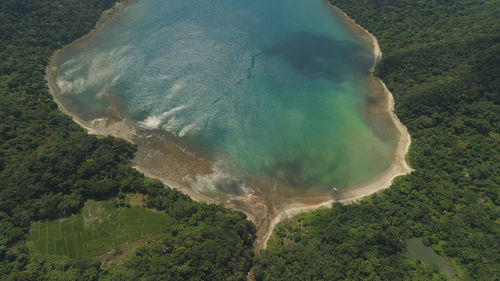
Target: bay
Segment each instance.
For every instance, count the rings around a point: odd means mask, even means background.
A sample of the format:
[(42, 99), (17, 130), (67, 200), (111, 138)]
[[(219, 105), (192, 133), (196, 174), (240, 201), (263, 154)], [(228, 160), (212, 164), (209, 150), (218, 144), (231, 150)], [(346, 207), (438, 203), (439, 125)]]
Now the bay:
[(178, 140), (186, 149), (210, 159), (215, 163), (223, 162), (258, 178), (264, 178), (271, 183), (267, 188), (282, 186), (298, 190), (329, 190), (332, 185), (345, 188), (363, 183), (384, 172), (389, 166), (395, 150), (395, 136), (381, 135), (363, 119), (363, 105), (370, 94), (366, 79), (374, 60), (371, 49), (321, 0), (274, 0), (270, 1), (200, 0), (143, 0), (122, 10), (84, 42), (63, 50), (58, 59), (56, 81), (60, 91), (61, 102), (74, 114), (87, 121), (104, 117), (110, 105), (115, 106), (128, 119), (145, 129), (160, 131)]

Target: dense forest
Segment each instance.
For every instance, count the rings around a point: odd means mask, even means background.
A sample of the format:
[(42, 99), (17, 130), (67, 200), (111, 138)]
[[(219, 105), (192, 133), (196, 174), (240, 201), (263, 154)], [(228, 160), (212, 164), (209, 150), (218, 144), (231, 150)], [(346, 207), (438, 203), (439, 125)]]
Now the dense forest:
[(408, 159), (415, 172), (407, 176), (396, 179), (390, 189), (349, 206), (335, 205), (331, 208), (299, 216), (278, 225), (268, 247), (258, 258), (255, 274), (257, 280), (427, 280), (444, 278), (423, 265), (407, 259), (403, 254), (406, 238), (420, 237), (424, 243), (449, 260), (461, 280), (500, 280), (500, 162), (500, 20), (500, 6), (497, 0), (421, 0), (332, 0), (333, 4), (341, 8), (361, 25), (376, 35), (384, 55), (376, 70), (376, 75), (383, 79), (395, 97), (397, 115), (408, 128), (413, 140)]
[[(158, 181), (146, 178), (130, 166), (130, 160), (136, 150), (133, 145), (116, 138), (91, 136), (58, 109), (50, 95), (44, 77), (49, 58), (56, 50), (89, 32), (99, 18), (102, 11), (113, 6), (116, 0), (2, 0), (0, 4), (0, 280), (208, 280), (245, 280), (253, 259), (254, 226), (243, 213), (229, 210), (219, 206), (194, 202), (182, 193), (165, 187)], [(145, 197), (143, 205), (149, 209), (163, 212), (173, 219), (162, 232), (154, 236), (129, 259), (117, 266), (105, 269), (97, 259), (72, 259), (60, 257), (46, 257), (34, 254), (26, 243), (27, 234), (33, 222), (60, 219), (79, 212), (87, 200), (120, 199), (131, 193), (142, 193)]]
[[(406, 258), (403, 252), (406, 238), (418, 237), (450, 261), (462, 280), (500, 280), (500, 122), (500, 6), (496, 0), (397, 0), (337, 0), (332, 2), (377, 36), (385, 56), (375, 70), (394, 94), (397, 114), (412, 135), (412, 144), (408, 159), (415, 172), (408, 176), (397, 178), (390, 189), (352, 205), (335, 204), (332, 208), (301, 215), (279, 224), (267, 247), (257, 259), (254, 273), (256, 280), (441, 280), (445, 278), (432, 268)], [(254, 225), (243, 214), (218, 206), (194, 202), (180, 192), (165, 187), (158, 181), (146, 178), (131, 167), (129, 162), (135, 151), (135, 146), (117, 138), (91, 136), (58, 110), (49, 93), (44, 77), (46, 64), (54, 51), (84, 35), (94, 26), (102, 11), (111, 7), (116, 0), (2, 0), (0, 8), (0, 280), (244, 280), (253, 260)], [(79, 212), (87, 200), (120, 200), (131, 193), (144, 195), (144, 208), (165, 213), (172, 219), (164, 231), (153, 236), (133, 254), (119, 265), (106, 267), (96, 258), (74, 259), (34, 254), (25, 240), (34, 221), (50, 221), (68, 217)]]

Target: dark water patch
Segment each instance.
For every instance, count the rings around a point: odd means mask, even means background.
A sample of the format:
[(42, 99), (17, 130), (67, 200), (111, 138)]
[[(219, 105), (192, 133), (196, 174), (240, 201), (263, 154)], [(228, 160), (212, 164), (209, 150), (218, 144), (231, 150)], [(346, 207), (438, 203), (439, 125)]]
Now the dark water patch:
[(278, 57), (284, 59), (299, 73), (311, 79), (326, 79), (334, 83), (338, 83), (352, 78), (353, 73), (367, 73), (373, 62), (373, 58), (367, 51), (366, 45), (338, 40), (334, 38), (312, 33), (303, 32), (288, 40), (263, 51), (264, 54)]

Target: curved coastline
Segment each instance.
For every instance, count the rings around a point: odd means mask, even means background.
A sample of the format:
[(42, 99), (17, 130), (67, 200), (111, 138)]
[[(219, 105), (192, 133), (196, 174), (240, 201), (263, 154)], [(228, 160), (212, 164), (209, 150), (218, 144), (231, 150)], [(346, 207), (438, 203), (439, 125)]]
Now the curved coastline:
[(313, 211), (322, 208), (328, 208), (337, 202), (344, 204), (352, 204), (365, 197), (389, 188), (396, 177), (407, 175), (414, 171), (406, 161), (406, 155), (409, 150), (411, 142), (411, 138), (405, 125), (404, 126), (394, 112), (395, 102), (392, 94), (381, 79), (373, 75), (376, 65), (382, 58), (382, 52), (377, 39), (373, 34), (358, 24), (343, 11), (339, 8), (327, 1), (327, 3), (337, 15), (339, 15), (349, 26), (351, 30), (372, 46), (374, 58), (374, 62), (369, 78), (378, 84), (383, 90), (386, 100), (386, 110), (389, 114), (393, 124), (397, 130), (399, 134), (396, 151), (389, 168), (384, 173), (373, 179), (363, 184), (345, 189), (338, 192), (333, 199), (326, 199), (318, 204), (292, 203), (285, 207), (273, 217), (270, 223), (267, 231), (263, 237), (256, 240), (256, 252), (266, 248), (269, 239), (276, 225), (281, 221), (292, 217), (301, 213)]
[[(82, 43), (93, 35), (98, 28), (104, 24), (124, 8), (135, 4), (138, 0), (119, 0), (114, 6), (107, 10), (103, 11), (98, 21), (93, 29), (88, 33), (58, 50), (52, 55), (46, 68), (45, 78), (51, 95), (58, 106), (59, 110), (70, 117), (90, 134), (104, 136), (111, 136), (123, 139), (129, 142), (140, 146), (136, 141), (139, 135), (150, 137), (151, 133), (141, 129), (125, 118), (120, 113), (116, 108), (110, 106), (107, 111), (109, 117), (97, 119), (90, 122), (79, 117), (66, 108), (60, 98), (60, 90), (56, 82), (57, 65), (57, 61), (61, 53), (64, 49), (69, 48)], [(148, 177), (159, 179), (165, 184), (186, 194), (192, 199), (196, 201), (204, 201), (210, 203), (219, 203), (219, 202), (189, 188), (165, 177), (159, 177), (146, 168), (141, 166), (141, 161), (135, 158), (133, 162), (133, 167)], [(184, 156), (184, 158), (194, 158), (191, 154), (175, 143), (171, 142), (167, 142), (168, 150)], [(208, 174), (212, 171), (203, 166), (203, 173)], [(200, 162), (206, 162), (203, 158)]]
[[(354, 203), (362, 198), (390, 187), (395, 177), (410, 174), (413, 170), (406, 162), (405, 157), (409, 149), (411, 140), (407, 130), (394, 113), (394, 98), (381, 79), (372, 75), (376, 65), (381, 60), (382, 56), (376, 37), (359, 25), (344, 12), (333, 5), (329, 4), (333, 9), (351, 28), (358, 35), (372, 46), (375, 61), (371, 70), (372, 74), (369, 78), (382, 90), (386, 99), (384, 111), (388, 113), (399, 135), (396, 151), (389, 168), (379, 176), (363, 184), (345, 189), (333, 195), (310, 197), (284, 198), (277, 196), (277, 200), (271, 195), (265, 195), (260, 198), (254, 195), (248, 195), (241, 199), (239, 204), (228, 201), (223, 201), (208, 197), (180, 182), (180, 176), (173, 178), (167, 175), (155, 173), (146, 167), (136, 158), (133, 162), (135, 168), (149, 177), (158, 178), (168, 186), (178, 189), (197, 201), (205, 201), (209, 203), (221, 203), (228, 207), (242, 211), (256, 224), (258, 231), (258, 236), (254, 245), (256, 252), (264, 249), (277, 223), (300, 213), (324, 207), (329, 207), (335, 202), (346, 204)], [(141, 146), (137, 141), (139, 135), (149, 137), (148, 133), (122, 118), (117, 110), (112, 108), (108, 109), (110, 117), (89, 122), (82, 119), (68, 111), (60, 101), (60, 92), (55, 80), (57, 59), (62, 49), (55, 52), (46, 69), (46, 77), (51, 95), (61, 111), (71, 117), (74, 121), (87, 130), (89, 134), (101, 135), (118, 137)], [(63, 49), (82, 42), (93, 34), (97, 28), (121, 9), (132, 3), (122, 0), (112, 8), (104, 12), (93, 30), (81, 38), (63, 47)], [(196, 166), (194, 169), (201, 170), (203, 174), (207, 175), (213, 172), (206, 160), (202, 159), (191, 159), (196, 157), (174, 143), (168, 143), (170, 149), (183, 156), (182, 161), (200, 161), (200, 167)], [(183, 169), (183, 175), (189, 172), (189, 169)]]

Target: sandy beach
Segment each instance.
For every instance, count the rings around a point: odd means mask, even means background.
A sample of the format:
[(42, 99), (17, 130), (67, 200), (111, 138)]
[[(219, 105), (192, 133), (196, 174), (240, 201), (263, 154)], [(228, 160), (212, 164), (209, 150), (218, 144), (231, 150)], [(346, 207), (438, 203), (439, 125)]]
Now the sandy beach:
[[(222, 204), (227, 207), (242, 211), (257, 225), (257, 238), (254, 246), (257, 252), (264, 248), (276, 224), (285, 219), (300, 213), (330, 206), (335, 202), (350, 204), (362, 198), (390, 187), (395, 177), (408, 174), (412, 171), (405, 159), (411, 140), (406, 128), (393, 112), (394, 108), (394, 100), (392, 95), (380, 79), (371, 75), (368, 79), (370, 86), (379, 95), (382, 102), (377, 111), (391, 120), (397, 132), (398, 138), (396, 150), (389, 168), (379, 176), (363, 184), (323, 196), (291, 197), (276, 193), (261, 191), (258, 186), (236, 197), (227, 197), (207, 194), (194, 189), (187, 180), (194, 175), (209, 176), (215, 174), (214, 165), (207, 159), (186, 150), (182, 145), (160, 133), (142, 128), (122, 116), (118, 108), (109, 106), (106, 117), (89, 121), (80, 119), (65, 108), (60, 98), (60, 91), (56, 82), (57, 66), (57, 58), (62, 50), (58, 50), (53, 56), (46, 70), (46, 77), (51, 94), (62, 111), (87, 130), (89, 134), (112, 136), (124, 139), (137, 145), (138, 150), (133, 161), (134, 167), (149, 177), (161, 179), (166, 185), (177, 189), (187, 194), (194, 200), (211, 203)], [(375, 69), (376, 63), (383, 57), (376, 37), (358, 25), (341, 10), (333, 6), (334, 11), (340, 15), (354, 32), (372, 46), (375, 60), (371, 72)], [(129, 3), (121, 1), (109, 10), (104, 12), (96, 28)], [(93, 34), (94, 30), (90, 33), (65, 47), (66, 48), (80, 43)]]

